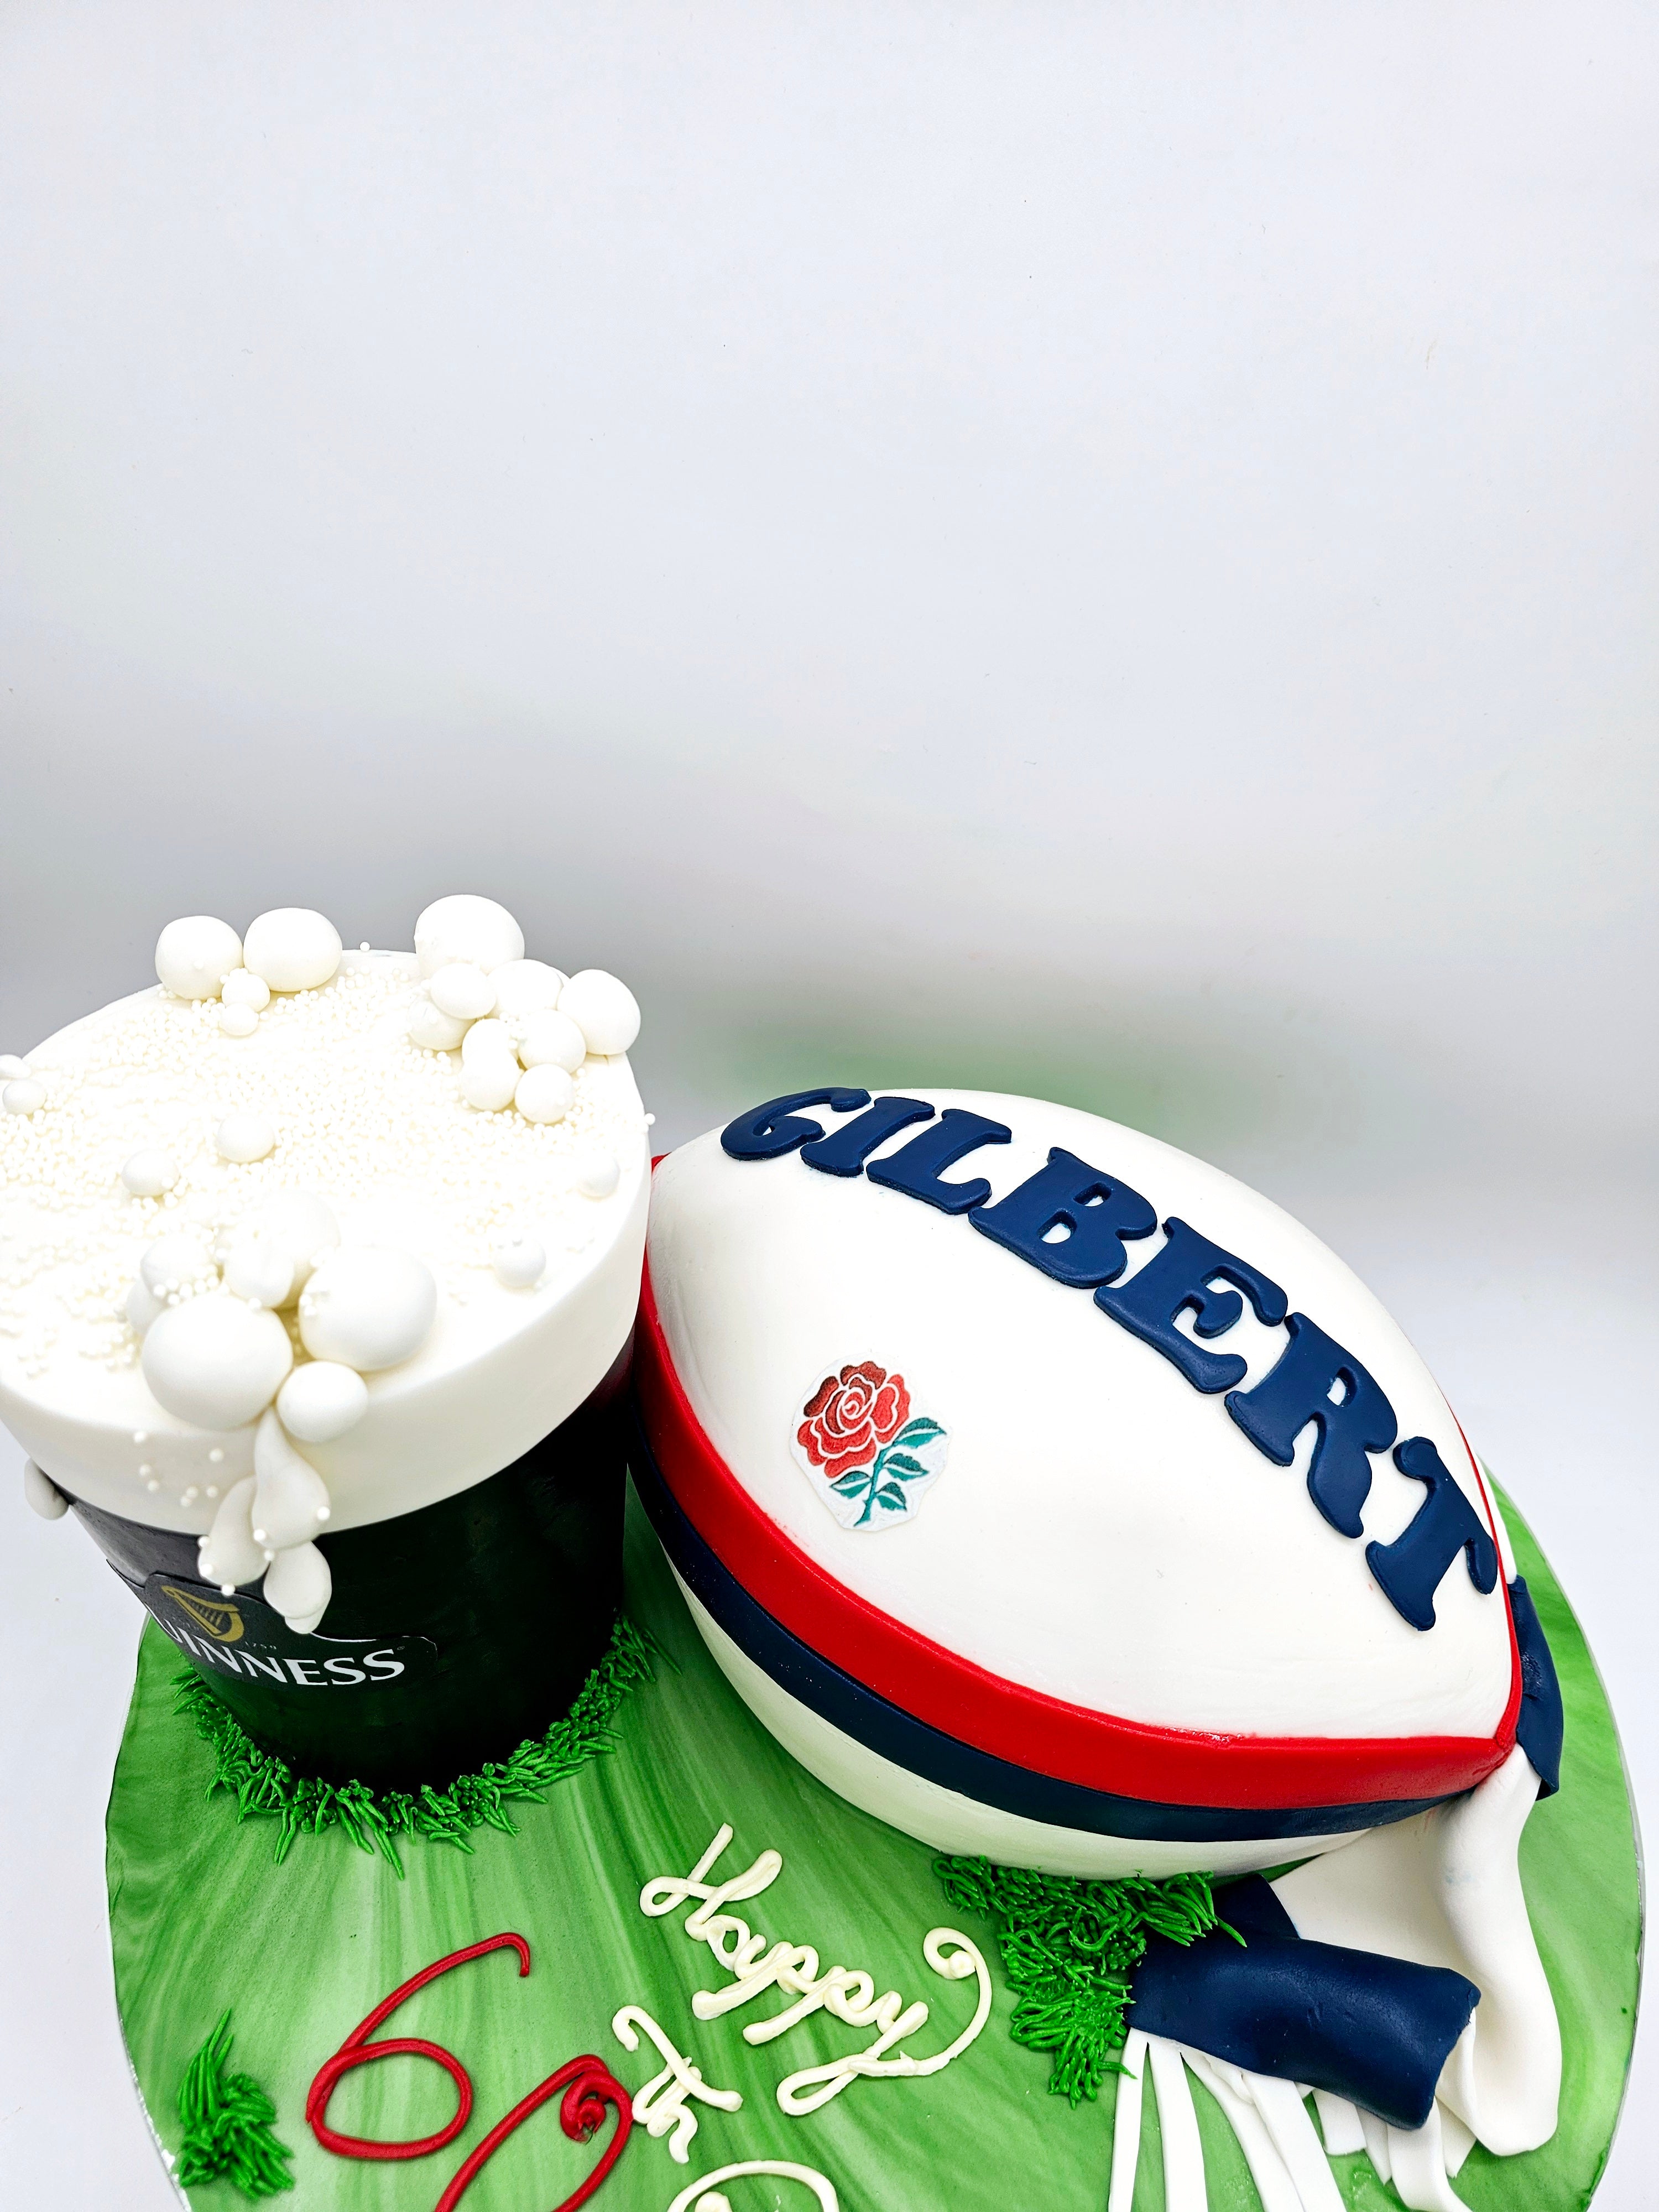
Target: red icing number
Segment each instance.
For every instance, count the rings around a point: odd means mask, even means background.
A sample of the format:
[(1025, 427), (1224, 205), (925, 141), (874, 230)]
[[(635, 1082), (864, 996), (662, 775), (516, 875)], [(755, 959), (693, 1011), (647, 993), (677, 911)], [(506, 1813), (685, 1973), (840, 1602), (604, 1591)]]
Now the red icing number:
[[(449, 1954), (405, 1981), (368, 2015), (318, 2071), (308, 2094), (305, 2115), (319, 2145), (334, 2154), (362, 2160), (393, 2160), (422, 2158), (447, 2148), (465, 2128), (473, 2107), (473, 2088), (465, 2067), (453, 2052), (423, 2038), (375, 2038), (375, 2031), (416, 1991), (455, 1967), (500, 1948), (516, 1952), (520, 1978), (531, 1972), (530, 1946), (517, 1934), (502, 1933)], [(572, 2141), (587, 2142), (603, 2124), (606, 2102), (617, 2109), (617, 2131), (594, 2170), (554, 2211), (576, 2212), (604, 2182), (627, 2142), (632, 2123), (630, 2094), (613, 2078), (599, 2057), (586, 2054), (570, 2060), (524, 2097), (470, 2154), (439, 2199), (434, 2212), (452, 2212), (479, 2172), (506, 2140), (544, 2103), (562, 2089), (561, 2128)], [(325, 2113), (334, 2091), (344, 2074), (394, 2054), (428, 2057), (448, 2074), (457, 2090), (458, 2111), (446, 2127), (428, 2137), (401, 2142), (384, 2142), (343, 2135), (328, 2126)]]

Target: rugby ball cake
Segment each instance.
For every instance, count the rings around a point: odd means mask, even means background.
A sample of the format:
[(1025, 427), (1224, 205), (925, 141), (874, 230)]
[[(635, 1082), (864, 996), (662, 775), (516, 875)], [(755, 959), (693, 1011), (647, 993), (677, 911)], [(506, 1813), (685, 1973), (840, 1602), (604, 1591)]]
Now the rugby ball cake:
[(852, 1801), (938, 1847), (1085, 1876), (1244, 1871), (1328, 1850), (1469, 1790), (1501, 1770), (1527, 1725), (1523, 1674), (1537, 1631), (1496, 1510), (1451, 1409), (1409, 1342), (1352, 1273), (1297, 1221), (1223, 1173), (1152, 1138), (1059, 1104), (942, 1089), (910, 1097), (830, 1089), (775, 1100), (673, 1153), (656, 1171), (636, 1370), (647, 1500), (699, 1626), (734, 1687), (804, 1764)]

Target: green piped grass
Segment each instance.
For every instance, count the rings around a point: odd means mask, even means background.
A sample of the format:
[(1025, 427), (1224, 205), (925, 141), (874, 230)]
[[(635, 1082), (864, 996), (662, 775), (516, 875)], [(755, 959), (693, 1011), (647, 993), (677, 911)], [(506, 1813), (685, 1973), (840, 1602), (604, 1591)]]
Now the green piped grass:
[(228, 2008), (189, 2063), (178, 2096), (178, 2110), (184, 2133), (174, 2175), (182, 2189), (196, 2188), (226, 2178), (246, 2197), (258, 2200), (295, 2186), (285, 2164), (295, 2154), (273, 2134), (276, 2110), (270, 2098), (246, 2075), (226, 2073), (233, 2037)]
[(486, 1825), (510, 1836), (517, 1832), (507, 1808), (514, 1802), (543, 1802), (546, 1790), (612, 1747), (616, 1716), (633, 1688), (653, 1678), (655, 1646), (626, 1614), (618, 1615), (610, 1644), (568, 1712), (538, 1739), (526, 1739), (502, 1762), (492, 1762), (439, 1790), (377, 1792), (358, 1781), (337, 1784), (300, 1776), (250, 1737), (194, 1668), (174, 1676), (176, 1711), (190, 1716), (215, 1754), (208, 1795), (222, 1789), (236, 1800), (238, 1821), (271, 1816), (279, 1823), (273, 1857), (283, 1862), (297, 1838), (339, 1827), (359, 1850), (380, 1852), (402, 1879), (398, 1839), (419, 1837), (471, 1851), (470, 1833)]
[(1075, 2106), (1096, 2096), (1106, 2075), (1124, 2070), (1114, 2054), (1126, 2040), (1130, 1978), (1153, 1934), (1185, 1947), (1217, 1929), (1243, 1941), (1217, 1914), (1210, 1879), (1202, 1873), (1185, 1873), (1160, 1882), (1138, 1877), (1113, 1881), (1056, 1877), (993, 1864), (984, 1858), (941, 1857), (933, 1863), (951, 1905), (982, 1914), (994, 1926), (1015, 2004), (1010, 2027), (1014, 2040), (1035, 2051), (1054, 2053), (1048, 2089)]

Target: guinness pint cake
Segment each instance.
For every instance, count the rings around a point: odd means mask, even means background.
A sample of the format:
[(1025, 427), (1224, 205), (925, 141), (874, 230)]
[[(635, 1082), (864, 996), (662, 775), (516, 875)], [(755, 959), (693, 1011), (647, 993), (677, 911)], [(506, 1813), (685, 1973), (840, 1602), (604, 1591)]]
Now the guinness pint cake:
[(489, 899), (442, 897), (416, 921), (413, 951), (344, 951), (331, 921), (304, 908), (268, 912), (237, 931), (205, 916), (170, 923), (155, 948), (156, 984), (70, 1025), (23, 1059), (0, 1061), (0, 1416), (29, 1454), (28, 1494), (43, 1514), (74, 1510), (117, 1572), (252, 1735), (308, 1774), (410, 1788), (507, 1753), (564, 1710), (605, 1645), (619, 1600), (623, 1452), (619, 1407), (640, 1278), (648, 1186), (647, 1122), (628, 1060), (639, 1008), (615, 976), (529, 958), (518, 922)]

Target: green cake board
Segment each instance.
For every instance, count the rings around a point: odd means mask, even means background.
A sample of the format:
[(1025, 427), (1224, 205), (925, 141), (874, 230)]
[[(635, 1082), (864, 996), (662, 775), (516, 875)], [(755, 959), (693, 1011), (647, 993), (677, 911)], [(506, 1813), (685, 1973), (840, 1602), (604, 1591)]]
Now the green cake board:
[[(429, 2212), (468, 2153), (525, 2094), (570, 2057), (591, 2051), (632, 2092), (659, 2068), (649, 2044), (627, 2053), (611, 2030), (621, 2006), (641, 2004), (711, 2084), (743, 2094), (735, 2113), (695, 2104), (701, 2124), (684, 2166), (641, 2126), (592, 2201), (600, 2212), (663, 2212), (694, 2178), (744, 2159), (790, 2160), (827, 2175), (847, 2212), (982, 2212), (1103, 2205), (1111, 2157), (1113, 2085), (1075, 2111), (1046, 2092), (1049, 2062), (1010, 2039), (1011, 1999), (990, 1929), (946, 1907), (927, 1848), (843, 1802), (804, 1771), (752, 1717), (708, 1657), (636, 1502), (629, 1498), (626, 1601), (665, 1656), (623, 1706), (612, 1749), (514, 1814), (518, 1834), (477, 1830), (471, 1853), (415, 1837), (401, 1843), (404, 1877), (335, 1830), (297, 1838), (285, 1863), (274, 1863), (275, 1819), (237, 1820), (234, 1802), (209, 1790), (213, 1754), (173, 1704), (179, 1652), (148, 1626), (108, 1811), (107, 1868), (116, 1989), (126, 2045), (144, 2106), (170, 2165), (181, 2143), (178, 2095), (190, 2059), (230, 2007), (233, 2057), (273, 2099), (295, 2187), (270, 2203), (330, 2212)], [(1560, 2125), (1547, 2147), (1508, 2160), (1474, 2148), (1455, 2185), (1474, 2212), (1573, 2212), (1589, 2201), (1605, 2164), (1626, 2082), (1638, 2000), (1642, 1895), (1632, 1817), (1614, 1724), (1582, 1632), (1528, 1529), (1506, 1500), (1509, 1523), (1559, 1670), (1567, 1719), (1561, 1793), (1534, 1812), (1520, 1851), (1525, 1893), (1561, 2021), (1565, 2056)], [(862, 2045), (872, 2035), (817, 2014), (758, 2048), (743, 2040), (744, 2024), (782, 2007), (776, 1992), (707, 2022), (693, 2016), (692, 1994), (730, 1985), (710, 1951), (682, 1931), (691, 1907), (652, 1920), (637, 1902), (650, 1877), (688, 1874), (724, 1821), (736, 1832), (719, 1873), (735, 1875), (769, 1845), (783, 1854), (782, 1873), (744, 1916), (932, 2007), (932, 2018), (904, 2046), (916, 2058), (943, 2048), (970, 2019), (975, 1984), (943, 1981), (923, 1961), (922, 1937), (939, 1924), (961, 1924), (990, 1962), (995, 2002), (981, 2038), (941, 2074), (921, 2079), (856, 2080), (820, 2112), (792, 2118), (774, 2100), (782, 2077)], [(527, 1939), (533, 1967), (522, 1979), (506, 1950), (462, 1966), (414, 1995), (381, 2033), (428, 2038), (455, 2052), (471, 2073), (477, 2100), (466, 2130), (447, 2149), (412, 2162), (359, 2162), (324, 2150), (303, 2117), (312, 2078), (360, 2021), (400, 1983), (439, 1957), (507, 1929)], [(592, 2170), (617, 2122), (584, 2146), (562, 2133), (555, 2100), (514, 2132), (466, 2191), (464, 2212), (552, 2212)], [(352, 2136), (410, 2140), (442, 2129), (456, 2109), (451, 2081), (431, 2062), (404, 2055), (347, 2074), (333, 2095), (329, 2124)], [(1231, 2127), (1194, 2082), (1212, 2212), (1253, 2212), (1260, 2203)], [(812, 2212), (799, 2183), (754, 2178), (722, 2185), (735, 2212)], [(1332, 2161), (1346, 2203), (1360, 2212), (1400, 2203), (1361, 2154)], [(1135, 2212), (1163, 2212), (1155, 2100), (1147, 2091)], [(179, 2194), (201, 2212), (228, 2212), (245, 2201), (225, 2178)]]

